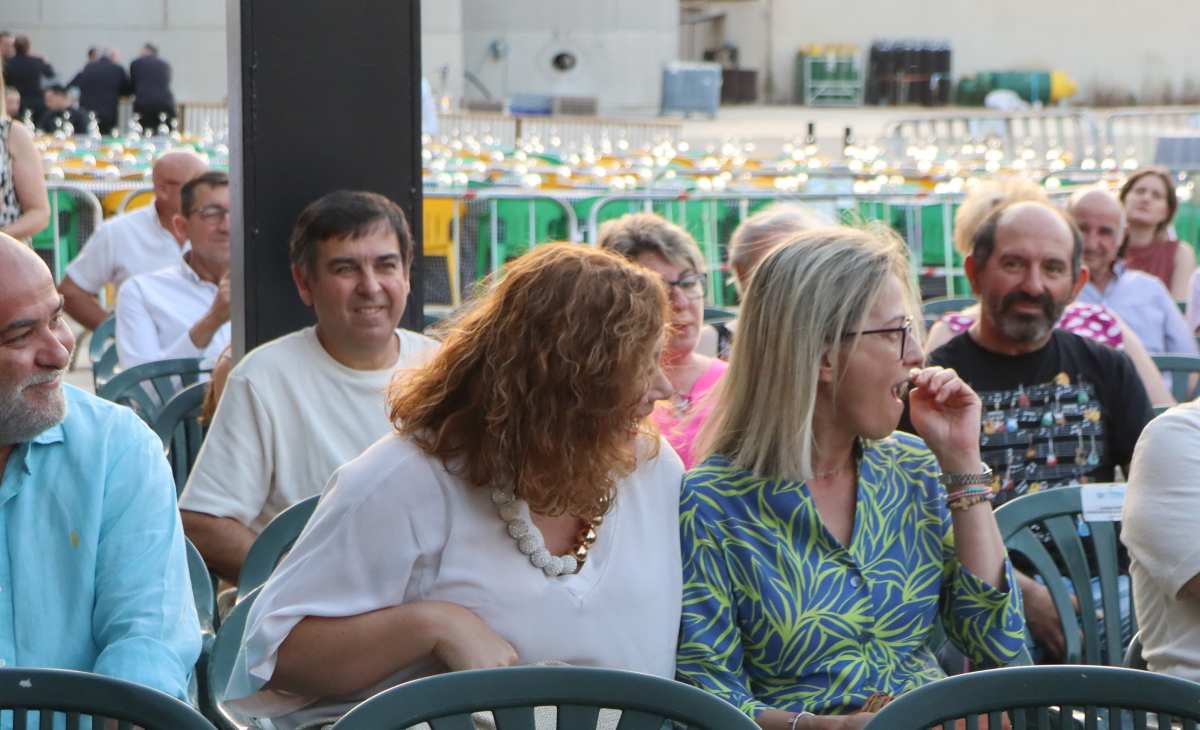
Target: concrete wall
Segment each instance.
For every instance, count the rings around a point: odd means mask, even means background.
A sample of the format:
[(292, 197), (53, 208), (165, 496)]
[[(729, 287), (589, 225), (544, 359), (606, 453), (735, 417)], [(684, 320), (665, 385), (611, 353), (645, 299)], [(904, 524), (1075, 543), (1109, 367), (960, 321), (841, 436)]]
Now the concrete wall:
[[(117, 48), (123, 65), (132, 60), (143, 43), (149, 41), (158, 45), (161, 55), (173, 65), (173, 88), (179, 101), (221, 101), (227, 97), (226, 0), (0, 0), (0, 28), (30, 35), (34, 52), (47, 58), (65, 84), (84, 64), (86, 49), (93, 44)], [(447, 67), (445, 91), (456, 98), (461, 92), (462, 66), (462, 6), (460, 0), (422, 0), (423, 64), (435, 93), (443, 93), (440, 68)]]
[(173, 86), (177, 99), (183, 101), (220, 101), (226, 97), (225, 0), (0, 0), (0, 29), (30, 35), (33, 53), (44, 56), (55, 69), (64, 84), (85, 64), (87, 48), (93, 44), (116, 48), (124, 65), (135, 57), (142, 44), (149, 41), (158, 45), (161, 54), (173, 67)]
[[(726, 39), (740, 47), (743, 66), (768, 69), (768, 55), (772, 101), (791, 101), (794, 57), (799, 46), (811, 43), (855, 43), (865, 50), (875, 38), (920, 38), (949, 39), (953, 45), (955, 78), (983, 70), (1065, 69), (1079, 84), (1082, 100), (1090, 100), (1096, 91), (1115, 96), (1130, 92), (1151, 103), (1170, 88), (1175, 97), (1200, 91), (1200, 57), (1195, 52), (1196, 0), (1161, 0), (1148, 7), (1123, 0), (1096, 0), (1088, 4), (1046, 2), (1042, 0), (903, 0), (743, 0), (739, 2), (698, 3), (706, 10), (724, 10)], [(769, 74), (760, 73), (765, 89)]]
[[(520, 93), (598, 97), (603, 113), (658, 110), (663, 65), (677, 57), (679, 44), (678, 0), (462, 0), (463, 32), (463, 55), (466, 66), (488, 89), (495, 98)], [(553, 69), (551, 59), (562, 50), (576, 55), (577, 66), (566, 72)], [(497, 41), (507, 49), (498, 59), (488, 49)], [(468, 85), (465, 91), (470, 98), (483, 98)]]

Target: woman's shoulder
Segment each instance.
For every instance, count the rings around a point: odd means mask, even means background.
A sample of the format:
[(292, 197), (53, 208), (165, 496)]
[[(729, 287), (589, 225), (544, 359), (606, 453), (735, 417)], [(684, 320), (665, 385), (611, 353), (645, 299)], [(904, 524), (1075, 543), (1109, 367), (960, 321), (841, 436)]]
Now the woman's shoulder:
[(447, 472), (441, 461), (422, 450), (410, 436), (390, 432), (378, 440), (357, 457), (345, 464), (336, 471), (327, 496), (346, 506), (370, 502), (373, 507), (386, 505), (404, 509), (430, 503), (432, 497), (442, 491)]

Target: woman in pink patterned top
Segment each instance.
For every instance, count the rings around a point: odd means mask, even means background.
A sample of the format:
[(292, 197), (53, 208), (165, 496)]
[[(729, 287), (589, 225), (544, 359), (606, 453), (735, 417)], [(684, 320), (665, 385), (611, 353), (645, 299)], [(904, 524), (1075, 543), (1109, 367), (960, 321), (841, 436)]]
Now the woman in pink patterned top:
[[(1121, 322), (1108, 310), (1102, 306), (1077, 302), (1068, 305), (1056, 326), (1072, 333), (1118, 349), (1124, 349), (1124, 335)], [(965, 312), (947, 313), (941, 319), (954, 335), (964, 332), (974, 323), (976, 316), (968, 314), (971, 308)]]
[(604, 224), (599, 231), (598, 245), (616, 252), (658, 273), (667, 286), (671, 310), (671, 323), (663, 350), (662, 368), (673, 389), (670, 399), (657, 404), (652, 416), (662, 434), (676, 451), (687, 469), (693, 465), (693, 443), (711, 411), (713, 405), (707, 397), (728, 367), (725, 361), (699, 353), (697, 349), (704, 327), (703, 310), (706, 281), (703, 256), (698, 246), (689, 234), (678, 226), (654, 214), (630, 214)]

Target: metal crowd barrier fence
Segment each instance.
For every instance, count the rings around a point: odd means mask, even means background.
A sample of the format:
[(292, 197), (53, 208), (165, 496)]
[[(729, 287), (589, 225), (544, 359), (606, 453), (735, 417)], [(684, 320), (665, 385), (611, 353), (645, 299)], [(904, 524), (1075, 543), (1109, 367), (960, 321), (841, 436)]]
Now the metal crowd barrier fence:
[(1096, 147), (1100, 140), (1099, 128), (1091, 114), (1086, 112), (1052, 110), (1023, 113), (982, 112), (896, 119), (885, 128), (885, 135), (898, 149), (892, 149), (893, 153), (902, 154), (906, 145), (932, 140), (937, 144), (960, 145), (969, 142), (980, 142), (992, 136), (1001, 140), (1005, 154), (1011, 157), (1022, 145), (1031, 144), (1036, 152), (1043, 154), (1054, 146), (1069, 152), (1079, 160), (1088, 148)]
[(516, 137), (527, 142), (537, 137), (543, 145), (550, 145), (554, 139), (559, 141), (554, 146), (565, 148), (580, 147), (588, 143), (599, 148), (606, 140), (618, 151), (623, 141), (631, 149), (650, 147), (663, 142), (677, 143), (681, 139), (682, 123), (678, 121), (647, 119), (613, 119), (601, 117), (580, 117), (565, 115), (543, 117), (539, 116), (517, 117)]
[(424, 255), (426, 298), (428, 303), (457, 305), (473, 286), (505, 263), (539, 244), (560, 240), (596, 242), (602, 223), (630, 212), (654, 212), (684, 227), (699, 244), (710, 272), (708, 300), (719, 307), (735, 303), (736, 296), (728, 266), (728, 242), (736, 226), (759, 209), (776, 202), (800, 203), (826, 214), (833, 222), (882, 222), (897, 232), (908, 244), (924, 296), (958, 295), (968, 291), (959, 254), (953, 245), (953, 219), (962, 194), (782, 194), (768, 193), (690, 194), (646, 192), (605, 195), (574, 191), (557, 194), (481, 190), (475, 191), (430, 192), (425, 195)]
[(1200, 134), (1200, 106), (1184, 107), (1121, 111), (1107, 114), (1104, 120), (1104, 127), (1106, 144), (1112, 147), (1115, 154), (1121, 157), (1132, 156), (1143, 164), (1155, 162), (1175, 167), (1171, 159), (1159, 159), (1156, 143), (1160, 137), (1185, 133)]
[(227, 102), (196, 102), (179, 102), (176, 107), (179, 118), (179, 131), (186, 135), (203, 135), (207, 132), (211, 133), (218, 139), (227, 138), (229, 129), (229, 114)]

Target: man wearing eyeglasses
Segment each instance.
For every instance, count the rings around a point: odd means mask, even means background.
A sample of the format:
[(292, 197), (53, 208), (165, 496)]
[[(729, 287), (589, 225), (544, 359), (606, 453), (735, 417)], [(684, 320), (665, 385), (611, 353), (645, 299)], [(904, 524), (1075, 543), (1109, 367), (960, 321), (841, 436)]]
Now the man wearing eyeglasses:
[(154, 272), (131, 277), (119, 290), (116, 318), (116, 335), (119, 364), (126, 369), (143, 363), (178, 358), (199, 358), (203, 364), (211, 365), (230, 340), (230, 287), (228, 273), (230, 259), (229, 192), (228, 176), (223, 172), (211, 171), (189, 180), (181, 189), (181, 211), (172, 221), (176, 234), (190, 241), (191, 247), (178, 264)]
[(165, 152), (152, 167), (153, 203), (110, 219), (97, 228), (79, 254), (68, 266), (59, 287), (68, 315), (89, 330), (94, 330), (111, 314), (98, 302), (98, 293), (110, 282), (118, 289), (130, 277), (177, 264), (184, 251), (186, 240), (177, 238), (172, 223), (180, 208), (180, 192), (183, 184), (207, 170), (206, 161), (189, 149)]

